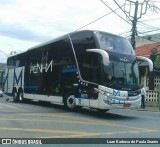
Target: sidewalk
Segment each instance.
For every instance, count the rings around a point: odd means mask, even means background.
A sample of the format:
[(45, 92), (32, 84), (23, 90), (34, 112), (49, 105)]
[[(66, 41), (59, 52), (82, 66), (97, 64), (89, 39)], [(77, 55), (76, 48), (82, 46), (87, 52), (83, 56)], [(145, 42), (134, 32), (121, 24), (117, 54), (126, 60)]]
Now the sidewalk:
[(134, 110), (143, 111), (147, 111), (156, 112), (160, 112), (159, 108), (157, 107), (146, 107), (144, 108), (137, 108)]

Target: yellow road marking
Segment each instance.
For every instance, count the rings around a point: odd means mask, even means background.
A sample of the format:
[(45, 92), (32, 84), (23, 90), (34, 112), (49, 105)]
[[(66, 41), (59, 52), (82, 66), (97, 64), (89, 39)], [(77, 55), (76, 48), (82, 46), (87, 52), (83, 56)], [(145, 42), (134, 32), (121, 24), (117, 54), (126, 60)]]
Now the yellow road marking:
[[(22, 121), (38, 122), (58, 123), (65, 123), (74, 124), (89, 125), (99, 125), (108, 126), (112, 126), (126, 128), (139, 130), (146, 131), (155, 131), (153, 130), (143, 128), (133, 127), (134, 126), (129, 126), (118, 124), (117, 124), (110, 122), (106, 122), (108, 123), (101, 121), (100, 121), (89, 119), (81, 118), (81, 120), (86, 120), (84, 121), (79, 121), (63, 120), (41, 120), (33, 119), (17, 118), (0, 118), (0, 120), (4, 121), (7, 120)], [(62, 117), (68, 117), (64, 115), (61, 115), (63, 116), (59, 116)], [(72, 117), (75, 118), (80, 118), (78, 117)], [(89, 122), (84, 122), (87, 121)]]
[(128, 134), (143, 133), (149, 133), (156, 132), (160, 132), (160, 130), (153, 130), (151, 131), (125, 131), (119, 132), (121, 131), (117, 132), (100, 132), (96, 133), (92, 132), (87, 132), (84, 134), (73, 135), (69, 135), (65, 136), (67, 135), (61, 136), (45, 136), (39, 138), (65, 138), (80, 137), (85, 137), (90, 136), (88, 137), (94, 136), (105, 135), (109, 135), (124, 134)]
[[(112, 126), (118, 126), (120, 127), (133, 129), (147, 131), (153, 131), (153, 130), (142, 128), (135, 127), (131, 126), (123, 125), (110, 122), (106, 122), (92, 119), (85, 118), (72, 116), (68, 115), (64, 115), (63, 113), (63, 115), (59, 114), (47, 114), (47, 116), (53, 116), (65, 118), (78, 118), (82, 120), (86, 121), (88, 122), (83, 122), (77, 121), (79, 122), (75, 121), (68, 121), (64, 120), (58, 121), (64, 123), (66, 123), (85, 124), (93, 124), (97, 125)], [(34, 115), (39, 116), (46, 116), (46, 114), (33, 114), (34, 117)], [(50, 122), (59, 122), (57, 121), (56, 120), (54, 121), (55, 120), (52, 121), (45, 120), (43, 121)], [(24, 114), (25, 115), (31, 115), (29, 114)], [(22, 114), (20, 114), (20, 115), (24, 115)]]
[[(91, 124), (109, 126), (118, 126), (120, 127), (133, 129), (147, 131), (153, 131), (153, 130), (142, 128), (135, 127), (131, 126), (123, 125), (110, 122), (106, 122), (92, 119), (85, 118), (72, 116), (68, 115), (60, 114), (46, 114), (48, 115), (44, 114), (43, 115), (41, 114), (33, 114), (34, 117), (34, 115), (37, 116), (52, 116), (66, 118), (78, 118), (82, 120), (86, 121), (88, 122), (83, 122), (77, 121), (79, 122), (75, 121), (70, 121), (62, 120), (58, 122), (60, 122), (78, 124)], [(49, 122), (54, 122), (54, 120), (43, 120)], [(29, 114), (24, 114), (25, 115), (31, 115)], [(20, 115), (24, 115), (22, 114), (20, 114)], [(55, 122), (57, 122), (56, 119)]]
[[(22, 109), (14, 107), (8, 107), (7, 110), (3, 109), (4, 110), (0, 110), (1, 112), (13, 112), (12, 108), (13, 109), (15, 109), (19, 111), (26, 112), (30, 112), (28, 110), (24, 109)], [(8, 110), (9, 110), (10, 111), (8, 111)]]
[[(85, 122), (77, 121), (63, 120), (43, 120), (29, 119), (21, 118), (23, 119), (19, 118), (0, 118), (1, 121), (9, 120), (10, 122), (10, 120), (19, 121), (24, 121), (39, 122), (53, 122), (51, 123), (56, 122), (66, 123), (77, 124), (85, 124), (83, 125), (87, 124), (92, 125), (90, 124), (95, 125), (99, 125), (97, 122)], [(117, 125), (110, 123), (104, 123), (106, 124), (102, 124), (100, 125), (110, 126), (119, 126), (117, 123)]]
[[(117, 126), (125, 128), (135, 129), (140, 130), (149, 131), (153, 131), (153, 130), (142, 128), (135, 127), (131, 126), (123, 125), (110, 122), (108, 123), (109, 122), (105, 123), (107, 122), (97, 120), (85, 118), (81, 118), (81, 121), (82, 120), (89, 121), (99, 125), (107, 125), (105, 124), (109, 125), (107, 124), (113, 124), (110, 126)], [(73, 117), (75, 118), (79, 118), (81, 117)]]
[(147, 133), (155, 132), (159, 132), (160, 130), (144, 131), (130, 131), (114, 132), (97, 132), (99, 133), (91, 132), (87, 132), (73, 131), (59, 130), (55, 130), (39, 129), (23, 128), (12, 128), (6, 127), (8, 128), (2, 127), (0, 127), (0, 130), (11, 131), (17, 131), (32, 132), (47, 133), (56, 133), (56, 135), (59, 134), (65, 134), (67, 135), (57, 136), (41, 137), (39, 138), (60, 138), (64, 137), (62, 138), (78, 137), (91, 136), (106, 135), (120, 134), (133, 133), (138, 133), (147, 132), (145, 133), (149, 132)]
[(36, 132), (49, 133), (53, 133), (65, 134), (67, 135), (57, 136), (43, 137), (46, 138), (52, 138), (65, 137), (63, 138), (76, 137), (92, 136), (105, 135), (121, 134), (130, 133), (140, 133), (144, 132), (148, 133), (155, 132), (160, 132), (160, 130), (154, 130), (129, 126), (118, 124), (113, 123), (111, 122), (107, 122), (91, 119), (79, 117), (72, 116), (68, 115), (60, 114), (51, 114), (47, 113), (39, 114), (34, 113), (34, 114), (25, 113), (23, 114), (18, 114), (16, 115), (31, 116), (49, 116), (53, 117), (70, 118), (77, 118), (81, 120), (82, 121), (62, 120), (43, 120), (29, 119), (21, 118), (23, 119), (17, 118), (0, 118), (0, 120), (9, 120), (22, 121), (39, 122), (63, 123), (79, 124), (86, 125), (96, 125), (111, 126), (115, 126), (124, 128), (135, 129), (130, 131), (125, 131), (119, 132), (121, 131), (115, 132), (96, 132), (98, 133), (92, 132), (85, 132), (73, 131), (55, 130), (34, 129), (13, 128), (0, 128), (0, 130), (6, 130), (4, 129), (11, 131), (29, 131)]
[(54, 133), (58, 134), (56, 133), (63, 134), (72, 134), (74, 136), (83, 136), (92, 134), (93, 133), (85, 132), (73, 131), (59, 130), (52, 130), (42, 129), (38, 129), (24, 128), (12, 128), (6, 127), (8, 128), (2, 127), (0, 127), (0, 130), (11, 131), (17, 131), (32, 132), (47, 133)]
[[(89, 132), (88, 134), (84, 133), (86, 134), (75, 135), (75, 133), (73, 136), (86, 136), (90, 135), (88, 136), (103, 135), (109, 135), (121, 133), (129, 133), (129, 132), (133, 133), (148, 132), (160, 132), (157, 130), (153, 130), (141, 128), (132, 127), (130, 126), (131, 127), (127, 126), (121, 125), (116, 124), (118, 125), (113, 124), (113, 126), (111, 123), (109, 124), (105, 123), (89, 122), (82, 122), (72, 121), (56, 120), (44, 120), (28, 119), (14, 119), (4, 118), (0, 118), (0, 120), (3, 120), (1, 121), (5, 120), (24, 121), (39, 122), (48, 122), (55, 123), (53, 122), (64, 123), (78, 124), (87, 125), (85, 124), (93, 125), (97, 125), (112, 126), (125, 127), (128, 128), (133, 129), (137, 129), (132, 131), (118, 132), (109, 132), (93, 133)], [(70, 137), (72, 137), (71, 135)]]
[[(16, 109), (16, 110), (28, 113), (29, 111), (24, 109), (14, 108), (12, 109)], [(2, 112), (8, 112), (6, 113), (11, 112), (13, 112), (13, 110), (8, 110), (10, 111), (6, 110), (0, 110)]]
[(35, 113), (26, 113), (24, 114), (18, 114), (16, 115), (27, 116), (40, 116), (49, 117), (47, 116), (51, 117), (55, 117), (68, 118), (72, 118), (72, 116), (62, 114), (62, 113), (57, 114), (47, 113), (43, 113), (39, 114)]
[(25, 109), (15, 108), (13, 108), (23, 112), (29, 112), (29, 111)]
[(160, 132), (160, 130), (152, 130), (140, 131), (136, 131), (132, 130), (134, 131), (126, 131), (112, 132), (105, 132), (95, 133), (92, 135), (109, 135), (120, 134), (124, 134), (131, 133), (129, 134), (134, 133), (140, 133), (144, 132), (148, 133), (155, 132)]
[[(153, 131), (153, 130), (142, 128), (140, 128), (132, 126), (123, 125), (110, 122), (106, 122), (92, 119), (85, 118), (74, 116), (67, 115), (60, 113), (62, 114), (39, 114), (33, 113), (35, 114), (31, 113), (33, 114), (24, 113), (26, 114), (19, 114), (17, 115), (21, 115), (25, 116), (23, 115), (36, 116), (50, 116), (66, 118), (77, 118), (82, 120), (80, 121), (75, 121), (59, 120), (40, 120), (26, 119), (28, 120), (24, 119), (17, 119), (15, 120), (24, 121), (34, 121), (49, 122), (58, 122), (65, 123), (80, 124), (90, 124), (97, 125), (112, 126), (118, 126), (120, 127), (133, 129), (147, 131)], [(13, 120), (15, 119), (10, 119)], [(88, 122), (83, 122), (86, 121)], [(0, 119), (1, 121), (1, 117)]]

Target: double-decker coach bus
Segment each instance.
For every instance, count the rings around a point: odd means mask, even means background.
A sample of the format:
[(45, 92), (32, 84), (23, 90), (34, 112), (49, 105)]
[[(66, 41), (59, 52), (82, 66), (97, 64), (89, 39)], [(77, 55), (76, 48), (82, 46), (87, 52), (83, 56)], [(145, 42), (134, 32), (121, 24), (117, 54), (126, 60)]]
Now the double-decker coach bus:
[(9, 57), (7, 61), (7, 66), (5, 74), (4, 91), (8, 94), (12, 95), (15, 102), (21, 102), (28, 99), (32, 100), (45, 101), (60, 104), (64, 104), (69, 110), (73, 110), (78, 107), (85, 107), (94, 108), (102, 112), (104, 112), (112, 108), (124, 108), (139, 107), (141, 103), (140, 87), (139, 78), (139, 74), (137, 62), (137, 58), (139, 59), (148, 61), (150, 70), (153, 70), (153, 64), (148, 58), (142, 57), (136, 57), (136, 56), (132, 47), (128, 40), (119, 36), (104, 32), (90, 30), (88, 31), (80, 31), (71, 33), (46, 43), (32, 48), (22, 53)]

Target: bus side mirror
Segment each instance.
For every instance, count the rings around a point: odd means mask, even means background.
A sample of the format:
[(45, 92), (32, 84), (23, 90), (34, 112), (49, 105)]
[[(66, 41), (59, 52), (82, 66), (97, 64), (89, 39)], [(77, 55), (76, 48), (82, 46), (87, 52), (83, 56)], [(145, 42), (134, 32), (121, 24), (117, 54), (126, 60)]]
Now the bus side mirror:
[(85, 51), (90, 52), (94, 52), (98, 53), (102, 56), (103, 64), (105, 65), (109, 65), (110, 60), (109, 62), (109, 56), (107, 52), (101, 49), (88, 49)]
[(148, 62), (149, 66), (149, 71), (152, 72), (153, 70), (153, 63), (149, 58), (141, 56), (137, 56), (137, 60), (146, 61)]

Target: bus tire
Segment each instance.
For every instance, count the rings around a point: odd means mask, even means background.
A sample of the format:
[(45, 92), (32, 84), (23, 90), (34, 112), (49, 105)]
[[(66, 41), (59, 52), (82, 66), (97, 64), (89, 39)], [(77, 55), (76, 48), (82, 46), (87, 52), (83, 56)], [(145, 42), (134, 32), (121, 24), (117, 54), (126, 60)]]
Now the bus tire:
[(17, 98), (19, 102), (23, 102), (24, 98), (23, 100), (23, 91), (21, 89), (18, 93), (18, 94)]
[(13, 100), (14, 102), (18, 102), (18, 98), (17, 91), (13, 91)]
[(73, 111), (74, 111), (76, 107), (75, 102), (75, 98), (74, 94), (70, 92), (70, 93), (65, 94), (64, 99), (64, 105), (68, 110)]

